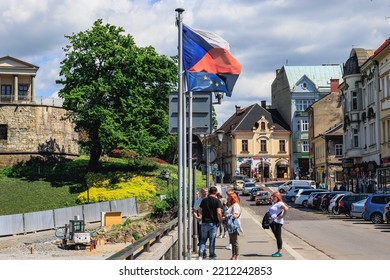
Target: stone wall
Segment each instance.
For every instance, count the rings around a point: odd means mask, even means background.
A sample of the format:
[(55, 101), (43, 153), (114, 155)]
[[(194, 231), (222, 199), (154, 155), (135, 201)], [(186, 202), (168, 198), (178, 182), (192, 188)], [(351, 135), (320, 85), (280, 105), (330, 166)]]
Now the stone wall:
[(0, 166), (6, 166), (11, 165), (23, 160), (28, 160), (33, 156), (53, 156), (66, 158), (79, 156), (78, 133), (74, 131), (74, 123), (69, 120), (66, 116), (67, 112), (64, 108), (44, 105), (26, 104), (0, 104), (0, 125), (4, 130), (6, 127), (6, 137), (2, 136), (4, 139), (0, 139)]

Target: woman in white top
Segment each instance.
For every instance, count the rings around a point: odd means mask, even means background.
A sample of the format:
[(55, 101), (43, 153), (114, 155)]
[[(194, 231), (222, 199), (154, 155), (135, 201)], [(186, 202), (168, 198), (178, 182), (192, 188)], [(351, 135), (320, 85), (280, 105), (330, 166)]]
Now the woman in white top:
[(271, 199), (273, 204), (269, 207), (269, 211), (270, 215), (273, 220), (273, 222), (269, 224), (276, 239), (278, 251), (276, 253), (272, 254), (272, 257), (282, 257), (282, 239), (281, 235), (282, 231), (282, 227), (284, 223), (284, 217), (286, 214), (288, 210), (288, 208), (284, 202), (283, 202), (281, 194), (279, 192), (275, 192), (271, 195)]
[[(226, 216), (231, 215), (233, 219), (238, 219), (238, 221), (240, 221), (241, 211), (241, 209), (237, 195), (233, 192), (229, 192), (227, 201), (229, 206), (225, 213)], [(239, 248), (238, 237), (239, 233), (237, 232), (229, 232), (229, 239), (230, 243), (232, 246), (232, 255), (231, 260), (238, 260), (239, 258)]]

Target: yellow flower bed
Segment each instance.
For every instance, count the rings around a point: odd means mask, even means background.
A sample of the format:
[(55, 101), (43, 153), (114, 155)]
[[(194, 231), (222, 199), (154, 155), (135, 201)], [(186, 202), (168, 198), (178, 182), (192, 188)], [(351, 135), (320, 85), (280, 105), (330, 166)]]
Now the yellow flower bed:
[[(108, 179), (105, 179), (103, 184), (97, 184), (101, 187), (95, 187), (93, 186), (89, 188), (89, 203), (101, 202), (103, 201), (118, 200), (132, 197), (136, 197), (138, 202), (143, 202), (151, 199), (155, 197), (157, 192), (157, 188), (149, 177), (135, 176), (127, 181), (123, 181), (116, 184), (110, 186), (106, 183)], [(77, 199), (79, 203), (83, 204), (88, 202), (88, 192), (86, 191), (79, 194)], [(100, 186), (104, 185), (104, 187)]]

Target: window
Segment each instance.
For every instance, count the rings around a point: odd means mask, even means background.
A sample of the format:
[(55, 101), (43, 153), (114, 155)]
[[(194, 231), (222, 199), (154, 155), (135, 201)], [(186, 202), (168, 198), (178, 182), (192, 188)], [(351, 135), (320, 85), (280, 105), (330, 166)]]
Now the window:
[(358, 129), (353, 129), (353, 135), (352, 142), (353, 140), (352, 144), (353, 148), (358, 148), (359, 146), (359, 140)]
[(261, 130), (264, 131), (265, 129), (265, 122), (261, 122)]
[(309, 152), (309, 141), (305, 140), (303, 141), (302, 142), (302, 152)]
[(371, 123), (370, 125), (369, 123), (369, 145), (374, 145), (376, 142), (376, 138), (375, 123)]
[(248, 152), (248, 140), (242, 140), (242, 151), (247, 152)]
[(353, 91), (352, 93), (352, 97), (351, 110), (357, 110), (358, 108), (358, 99), (357, 92)]
[(285, 140), (279, 140), (279, 152), (286, 152), (286, 145)]
[[(386, 86), (385, 93), (386, 93), (385, 97), (389, 97), (390, 95), (390, 77), (388, 74), (386, 77)], [(384, 90), (384, 87), (383, 88)]]
[(338, 156), (342, 156), (343, 150), (342, 152), (343, 148), (343, 145), (341, 144), (336, 144), (335, 147), (335, 154), (336, 158)]
[(260, 152), (267, 152), (267, 140), (260, 140)]
[(11, 98), (12, 89), (11, 85), (1, 85), (1, 100), (4, 101), (9, 101)]
[(19, 84), (19, 88), (18, 97), (20, 100), (26, 100), (28, 95), (28, 85), (24, 84)]
[(8, 131), (7, 125), (0, 125), (0, 140), (7, 140), (7, 129)]
[(299, 111), (305, 111), (313, 102), (313, 100), (305, 100), (297, 99), (296, 102), (296, 110)]
[(373, 83), (372, 80), (369, 84), (368, 82), (367, 89), (368, 93), (367, 94), (368, 101), (367, 105), (374, 103), (375, 99), (374, 101), (374, 92)]
[(308, 120), (298, 120), (297, 123), (297, 131), (308, 131), (309, 129), (309, 125)]

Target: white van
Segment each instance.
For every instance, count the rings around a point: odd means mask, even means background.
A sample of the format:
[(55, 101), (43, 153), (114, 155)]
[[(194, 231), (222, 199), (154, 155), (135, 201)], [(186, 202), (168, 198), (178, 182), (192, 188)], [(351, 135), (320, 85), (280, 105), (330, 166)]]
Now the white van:
[(284, 198), (285, 198), (286, 201), (290, 201), (295, 202), (295, 198), (297, 193), (302, 189), (314, 189), (314, 187), (309, 185), (304, 185), (306, 186), (300, 185), (294, 185), (296, 186), (292, 186), (287, 192), (287, 193)]
[(287, 181), (278, 187), (278, 191), (281, 193), (287, 193), (287, 192), (291, 187), (296, 186), (310, 186), (313, 188), (317, 187), (316, 186), (315, 181), (311, 180), (290, 180), (288, 181)]

